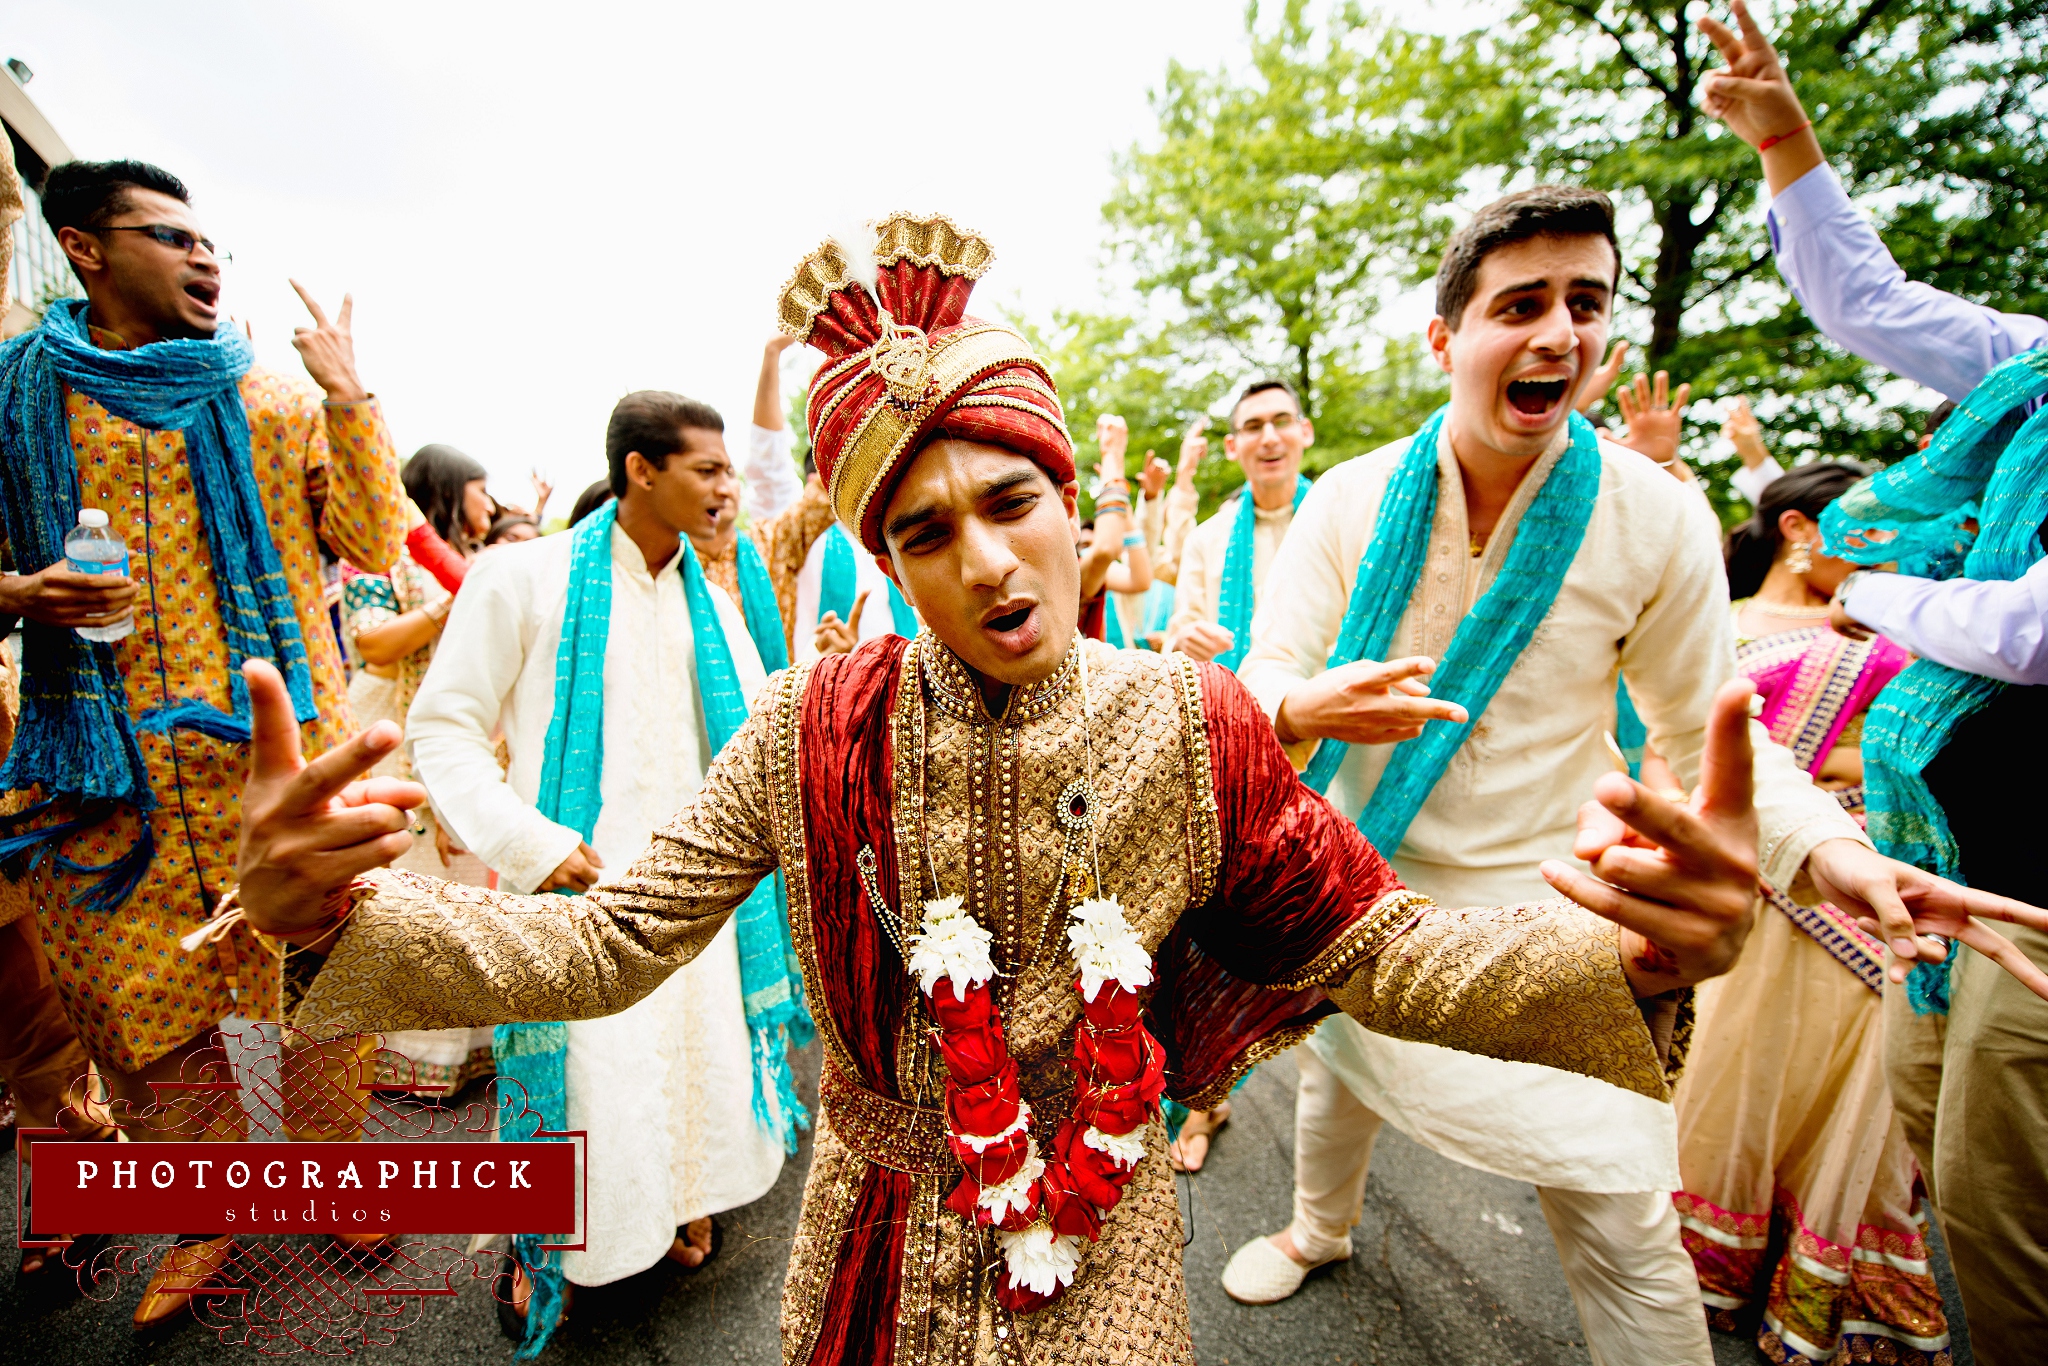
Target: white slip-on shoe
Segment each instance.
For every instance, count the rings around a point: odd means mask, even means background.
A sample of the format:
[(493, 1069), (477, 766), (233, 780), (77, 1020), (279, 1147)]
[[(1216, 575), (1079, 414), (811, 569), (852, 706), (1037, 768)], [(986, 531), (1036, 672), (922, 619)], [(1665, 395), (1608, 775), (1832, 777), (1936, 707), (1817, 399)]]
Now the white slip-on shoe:
[(1268, 1237), (1261, 1236), (1240, 1247), (1228, 1263), (1222, 1277), (1223, 1287), (1231, 1298), (1241, 1303), (1258, 1305), (1276, 1303), (1290, 1297), (1297, 1292), (1308, 1275), (1320, 1266), (1349, 1259), (1352, 1251), (1348, 1236), (1339, 1253), (1311, 1266), (1304, 1266), (1277, 1248)]

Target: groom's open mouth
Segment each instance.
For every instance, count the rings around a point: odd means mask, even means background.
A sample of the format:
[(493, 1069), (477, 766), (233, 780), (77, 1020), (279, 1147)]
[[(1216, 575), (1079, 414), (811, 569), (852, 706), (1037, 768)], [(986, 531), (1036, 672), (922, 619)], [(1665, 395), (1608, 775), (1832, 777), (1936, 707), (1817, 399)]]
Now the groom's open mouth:
[(1029, 654), (1036, 646), (1042, 633), (1042, 625), (1037, 603), (1029, 599), (1014, 599), (994, 605), (982, 618), (981, 627), (999, 648), (1007, 653), (1020, 656)]
[(1567, 377), (1551, 380), (1512, 380), (1507, 387), (1507, 400), (1517, 413), (1533, 418), (1542, 418), (1550, 415), (1563, 403), (1571, 383)]

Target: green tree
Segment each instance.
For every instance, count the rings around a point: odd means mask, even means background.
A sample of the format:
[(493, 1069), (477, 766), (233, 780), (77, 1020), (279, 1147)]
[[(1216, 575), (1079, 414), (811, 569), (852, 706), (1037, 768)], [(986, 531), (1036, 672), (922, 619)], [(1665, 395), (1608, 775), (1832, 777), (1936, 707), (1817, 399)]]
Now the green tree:
[[(1199, 70), (1173, 63), (1153, 101), (1161, 124), (1158, 142), (1120, 158), (1118, 189), (1105, 208), (1114, 248), (1131, 270), (1148, 318), (1147, 343), (1169, 349), (1154, 361), (1206, 410), (1254, 375), (1275, 375), (1292, 383), (1319, 432), (1312, 471), (1403, 435), (1440, 399), (1442, 387), (1409, 346), (1384, 350), (1371, 325), (1385, 296), (1422, 270), (1415, 244), (1439, 237), (1449, 219), (1443, 190), (1473, 161), (1506, 161), (1527, 144), (1522, 122), (1532, 98), (1512, 76), (1469, 45), (1406, 32), (1345, 4), (1321, 27), (1309, 20), (1304, 0), (1287, 0), (1271, 33), (1260, 32), (1258, 6), (1248, 8), (1249, 70)], [(1204, 471), (1205, 504), (1238, 481), (1232, 469)], [(1129, 405), (1113, 374), (1105, 394)], [(1223, 463), (1220, 440), (1212, 442), (1211, 466)]]
[[(1451, 37), (1407, 33), (1385, 12), (1341, 4), (1318, 25), (1292, 0), (1263, 32), (1257, 5), (1247, 8), (1248, 63), (1209, 72), (1171, 64), (1154, 101), (1161, 125), (1156, 144), (1127, 153), (1104, 218), (1142, 301), (1117, 327), (1169, 350), (1151, 362), (1205, 408), (1254, 371), (1294, 381), (1318, 427), (1318, 468), (1402, 434), (1442, 397), (1443, 384), (1414, 346), (1388, 348), (1372, 327), (1388, 291), (1426, 280), (1453, 225), (1502, 186), (1544, 177), (1593, 184), (1615, 195), (1623, 224), (1623, 286), (1616, 326), (1647, 366), (1670, 369), (1705, 399), (1749, 394), (1780, 451), (1896, 459), (1925, 423), (1918, 406), (1887, 391), (1887, 376), (1821, 338), (1774, 271), (1761, 221), (1758, 158), (1698, 107), (1701, 81), (1719, 60), (1692, 26), (1690, 0), (1509, 0), (1502, 22)], [(1911, 276), (2004, 310), (2048, 311), (2048, 133), (2042, 121), (2048, 54), (2048, 0), (1807, 0), (1765, 18), (1852, 193), (1877, 209), (1886, 240)], [(1711, 420), (1695, 414), (1688, 445), (1725, 514), (1736, 510), (1724, 479), (1733, 462), (1704, 459)], [(1092, 402), (1132, 405), (1113, 364), (1091, 383)]]
[[(1472, 34), (1472, 47), (1534, 73), (1525, 149), (1501, 167), (1594, 185), (1615, 193), (1627, 222), (1622, 329), (1642, 342), (1645, 362), (1691, 380), (1703, 396), (1751, 395), (1781, 450), (1889, 459), (1908, 452), (1922, 423), (1919, 406), (1885, 401), (1886, 375), (1823, 340), (1775, 272), (1759, 211), (1762, 186), (1758, 157), (1699, 108), (1702, 79), (1721, 62), (1690, 19), (1700, 6), (1668, 0), (1523, 0), (1503, 40)], [(1886, 240), (1910, 276), (2003, 309), (2039, 312), (2048, 302), (2048, 137), (2042, 118), (2048, 7), (2044, 0), (1804, 0), (1762, 16), (1816, 121), (1817, 130), (1852, 194), (1877, 207)]]

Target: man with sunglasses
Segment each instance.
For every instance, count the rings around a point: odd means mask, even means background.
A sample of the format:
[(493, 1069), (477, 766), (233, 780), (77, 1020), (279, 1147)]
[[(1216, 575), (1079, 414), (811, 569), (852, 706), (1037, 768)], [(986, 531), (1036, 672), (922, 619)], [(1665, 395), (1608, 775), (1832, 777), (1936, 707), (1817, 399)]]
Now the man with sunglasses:
[[(247, 336), (220, 316), (224, 254), (203, 232), (183, 182), (153, 165), (123, 161), (58, 165), (42, 187), (41, 208), (87, 297), (55, 301), (38, 327), (0, 348), (0, 524), (14, 571), (0, 577), (0, 614), (23, 620), (23, 707), (17, 740), (0, 775), (0, 861), (32, 901), (63, 1005), (117, 1102), (142, 1111), (156, 1082), (194, 1079), (217, 1023), (230, 1014), (275, 1016), (279, 962), (241, 929), (183, 949), (231, 884), (250, 727), (242, 660), (271, 659), (283, 669), (307, 741), (332, 744), (351, 730), (337, 643), (324, 611), (319, 547), (375, 572), (397, 559), (407, 522), (395, 451), (377, 405), (355, 374), (347, 299), (333, 321), (300, 289), (314, 320), (293, 339), (321, 393), (255, 367)], [(176, 1313), (206, 1274), (207, 1244), (187, 1241), (164, 1258), (135, 1313), (138, 1327)], [(101, 509), (131, 554), (126, 574), (72, 573), (62, 542), (83, 508)], [(182, 1135), (143, 1121), (125, 1124), (129, 1138), (245, 1137), (238, 1103), (190, 1115)], [(336, 1137), (360, 1124), (360, 1114), (286, 1116), (294, 1135)], [(110, 624), (133, 612), (134, 632), (112, 643), (87, 642), (75, 628)]]

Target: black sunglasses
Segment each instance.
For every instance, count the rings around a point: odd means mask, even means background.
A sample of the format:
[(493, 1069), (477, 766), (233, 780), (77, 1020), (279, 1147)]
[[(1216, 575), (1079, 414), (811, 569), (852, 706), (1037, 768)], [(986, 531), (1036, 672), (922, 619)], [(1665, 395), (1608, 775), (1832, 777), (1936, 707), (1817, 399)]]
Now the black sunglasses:
[(115, 226), (92, 230), (102, 232), (130, 231), (146, 234), (156, 241), (187, 255), (191, 254), (195, 247), (203, 248), (219, 262), (232, 262), (232, 254), (219, 248), (210, 240), (178, 228), (158, 224), (135, 226)]

